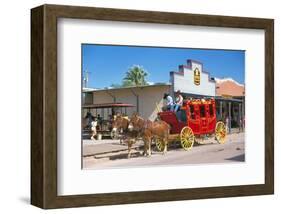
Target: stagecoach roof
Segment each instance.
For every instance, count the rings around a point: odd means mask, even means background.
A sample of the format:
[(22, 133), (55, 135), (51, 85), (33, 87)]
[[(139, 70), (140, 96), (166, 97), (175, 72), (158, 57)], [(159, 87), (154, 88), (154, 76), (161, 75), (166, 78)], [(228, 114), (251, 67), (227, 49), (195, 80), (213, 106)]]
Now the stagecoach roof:
[(126, 103), (104, 103), (100, 104), (87, 104), (83, 105), (83, 108), (94, 108), (92, 109), (99, 108), (110, 108), (125, 107), (135, 107), (134, 105)]

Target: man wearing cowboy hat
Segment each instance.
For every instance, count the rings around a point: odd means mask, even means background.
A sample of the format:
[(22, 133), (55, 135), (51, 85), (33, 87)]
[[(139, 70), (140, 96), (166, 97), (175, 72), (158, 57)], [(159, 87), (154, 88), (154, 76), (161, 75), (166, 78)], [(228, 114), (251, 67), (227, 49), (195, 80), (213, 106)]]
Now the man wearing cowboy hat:
[(175, 96), (176, 94), (174, 109), (175, 112), (177, 112), (183, 104), (183, 98), (179, 89), (177, 92), (176, 90)]

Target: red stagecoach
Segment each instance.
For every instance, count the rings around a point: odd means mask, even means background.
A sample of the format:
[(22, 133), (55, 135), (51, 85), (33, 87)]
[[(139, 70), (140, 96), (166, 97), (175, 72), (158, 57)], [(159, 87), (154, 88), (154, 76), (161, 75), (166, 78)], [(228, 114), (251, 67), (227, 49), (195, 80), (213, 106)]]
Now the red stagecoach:
[[(167, 111), (159, 112), (158, 115), (160, 119), (168, 123), (171, 127), (169, 138), (169, 142), (177, 141), (181, 141), (181, 146), (186, 150), (191, 149), (195, 141), (195, 137), (199, 137), (209, 135), (215, 135), (215, 139), (221, 144), (225, 143), (226, 135), (226, 129), (225, 124), (221, 121), (216, 121), (216, 109), (214, 97), (209, 99), (197, 99), (185, 100), (181, 109), (177, 112)], [(156, 146), (158, 150), (162, 151), (164, 148), (163, 144), (160, 140), (156, 139)]]

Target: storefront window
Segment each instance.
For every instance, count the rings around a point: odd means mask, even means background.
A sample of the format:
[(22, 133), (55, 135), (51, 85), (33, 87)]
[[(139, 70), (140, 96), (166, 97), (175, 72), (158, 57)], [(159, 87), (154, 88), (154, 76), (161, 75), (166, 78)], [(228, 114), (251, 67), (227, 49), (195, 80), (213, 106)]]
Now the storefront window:
[(83, 103), (86, 104), (92, 104), (93, 102), (93, 94), (91, 93), (83, 93)]
[(190, 111), (192, 120), (193, 119), (195, 119), (194, 106), (192, 105), (190, 105)]

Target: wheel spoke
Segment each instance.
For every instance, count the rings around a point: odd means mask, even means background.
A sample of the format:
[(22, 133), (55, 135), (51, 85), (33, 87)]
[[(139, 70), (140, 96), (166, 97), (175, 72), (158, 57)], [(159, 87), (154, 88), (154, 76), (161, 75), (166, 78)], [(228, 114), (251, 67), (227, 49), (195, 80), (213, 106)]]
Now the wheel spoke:
[(163, 142), (159, 139), (156, 139), (156, 146), (158, 151), (162, 152), (164, 150), (164, 146)]
[(181, 140), (181, 144), (184, 149), (187, 150), (191, 149), (193, 145), (194, 141), (194, 135), (192, 129), (189, 127), (184, 127), (181, 132), (180, 136)]
[(219, 121), (220, 122), (217, 122), (215, 130), (215, 134), (217, 141), (221, 144), (223, 144), (225, 142), (226, 134), (226, 130), (225, 126), (223, 122)]

